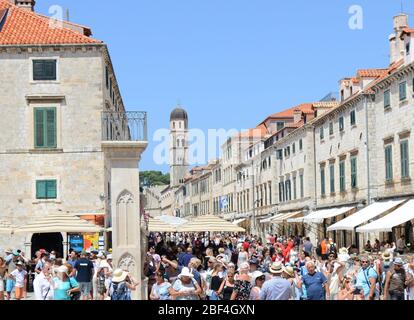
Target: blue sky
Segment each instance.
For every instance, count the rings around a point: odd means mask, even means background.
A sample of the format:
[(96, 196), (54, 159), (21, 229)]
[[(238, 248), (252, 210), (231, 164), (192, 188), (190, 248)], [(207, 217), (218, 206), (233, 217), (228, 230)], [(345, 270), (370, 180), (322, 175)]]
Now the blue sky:
[[(190, 127), (205, 130), (212, 128), (239, 129), (254, 127), (268, 115), (303, 102), (317, 101), (331, 91), (337, 91), (338, 79), (354, 74), (358, 68), (385, 67), (389, 64), (388, 36), (392, 31), (392, 17), (401, 11), (401, 0), (376, 1), (372, 0), (291, 0), (287, 1), (263, 0), (164, 0), (105, 1), (98, 0), (37, 0), (36, 11), (47, 14), (51, 5), (59, 5), (70, 10), (70, 21), (91, 26), (95, 38), (103, 40), (108, 44), (125, 105), (130, 110), (144, 110), (148, 112), (149, 139), (150, 144), (141, 161), (141, 170), (157, 170), (168, 171), (168, 165), (154, 165), (152, 136), (155, 130), (168, 127), (169, 115), (179, 100), (189, 115)], [(363, 30), (350, 30), (348, 23), (352, 15), (347, 12), (352, 5), (360, 5), (363, 10)], [(404, 8), (407, 13), (414, 13), (414, 3), (404, 0)]]

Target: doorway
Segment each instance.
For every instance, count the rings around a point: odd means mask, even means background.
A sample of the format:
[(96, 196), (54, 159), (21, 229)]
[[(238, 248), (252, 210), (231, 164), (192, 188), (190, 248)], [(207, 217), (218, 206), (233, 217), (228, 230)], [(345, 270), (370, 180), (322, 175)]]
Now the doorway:
[(43, 249), (48, 252), (55, 251), (59, 258), (63, 258), (63, 238), (61, 233), (39, 233), (37, 234), (33, 234), (31, 241), (31, 256), (34, 257), (36, 251)]

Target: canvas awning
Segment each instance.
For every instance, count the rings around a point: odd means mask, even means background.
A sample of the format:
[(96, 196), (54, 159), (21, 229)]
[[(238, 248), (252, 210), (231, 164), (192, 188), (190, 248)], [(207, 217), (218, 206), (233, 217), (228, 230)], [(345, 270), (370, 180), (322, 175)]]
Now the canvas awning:
[(243, 218), (241, 219), (234, 220), (232, 223), (235, 225), (238, 225), (244, 222), (245, 220), (246, 222), (246, 218)]
[(17, 227), (14, 231), (14, 233), (47, 233), (62, 232), (85, 233), (93, 233), (100, 232), (105, 229), (78, 217), (74, 215), (67, 213), (59, 213), (37, 218), (32, 222), (22, 226)]
[(161, 215), (162, 216), (158, 216), (154, 218), (160, 220), (163, 222), (171, 225), (176, 226), (184, 224), (188, 222), (188, 220), (173, 216)]
[(392, 228), (398, 226), (407, 222), (414, 219), (414, 199), (409, 201), (390, 213), (383, 217), (373, 222), (363, 226), (356, 229), (356, 231), (360, 233), (383, 232), (392, 232)]
[(217, 216), (211, 215), (207, 215), (205, 216), (201, 216), (194, 218), (194, 220), (177, 228), (179, 232), (207, 232), (205, 231), (214, 232), (245, 232), (245, 229), (237, 226), (232, 223), (225, 220)]
[(301, 214), (303, 212), (301, 211), (297, 212), (292, 212), (279, 215), (273, 218), (271, 222), (274, 223), (281, 223), (288, 220), (289, 219), (297, 216)]
[(148, 229), (148, 231), (153, 232), (176, 232), (178, 227), (168, 224), (163, 221), (159, 219), (149, 218)]
[(262, 224), (266, 223), (270, 223), (276, 216), (271, 216), (265, 219), (260, 220), (260, 223), (264, 223)]
[(327, 231), (344, 230), (352, 231), (358, 226), (396, 207), (406, 200), (389, 200), (391, 201), (376, 202), (368, 206), (346, 218), (338, 222), (327, 228)]
[(355, 207), (351, 206), (353, 207), (344, 207), (325, 209), (315, 211), (304, 217), (303, 216), (303, 221), (307, 223), (322, 223), (324, 219), (332, 218), (345, 213), (355, 208)]

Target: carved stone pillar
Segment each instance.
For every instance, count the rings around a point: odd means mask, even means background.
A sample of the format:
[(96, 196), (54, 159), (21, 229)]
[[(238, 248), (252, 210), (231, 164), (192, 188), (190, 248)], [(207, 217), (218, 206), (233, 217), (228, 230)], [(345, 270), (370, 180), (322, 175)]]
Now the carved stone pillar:
[(111, 173), (111, 195), (112, 243), (114, 266), (116, 268), (121, 268), (130, 272), (131, 276), (140, 282), (137, 290), (132, 292), (132, 300), (138, 300), (146, 299), (142, 289), (144, 281), (141, 252), (146, 250), (142, 242), (141, 232), (140, 213), (139, 174), (138, 165), (141, 153), (146, 149), (147, 142), (128, 142), (114, 141), (112, 142), (103, 142), (103, 148), (107, 157), (110, 161)]

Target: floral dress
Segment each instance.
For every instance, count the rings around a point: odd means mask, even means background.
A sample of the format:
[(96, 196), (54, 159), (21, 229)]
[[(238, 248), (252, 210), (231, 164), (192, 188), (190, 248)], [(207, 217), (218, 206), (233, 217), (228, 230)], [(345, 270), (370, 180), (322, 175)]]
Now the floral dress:
[(240, 300), (244, 301), (245, 300), (249, 300), (250, 296), (251, 288), (251, 284), (249, 281), (243, 280), (236, 280), (235, 283), (234, 287), (234, 291), (237, 293), (236, 298), (236, 300)]

